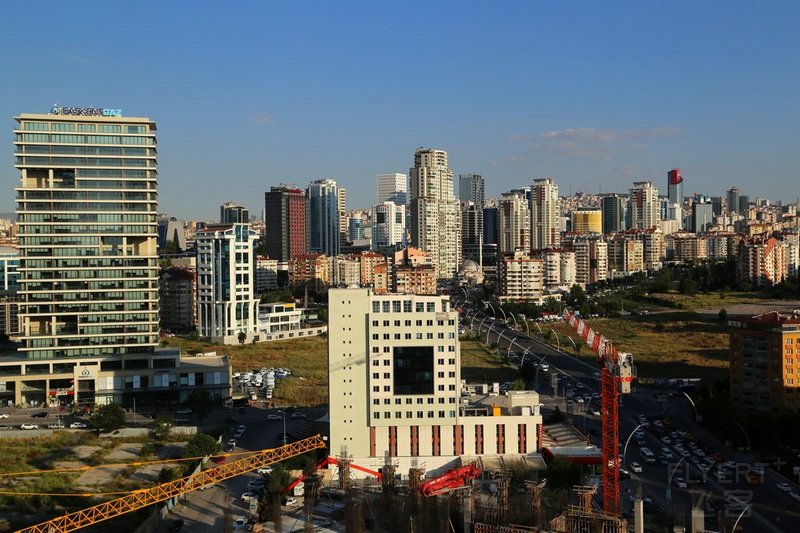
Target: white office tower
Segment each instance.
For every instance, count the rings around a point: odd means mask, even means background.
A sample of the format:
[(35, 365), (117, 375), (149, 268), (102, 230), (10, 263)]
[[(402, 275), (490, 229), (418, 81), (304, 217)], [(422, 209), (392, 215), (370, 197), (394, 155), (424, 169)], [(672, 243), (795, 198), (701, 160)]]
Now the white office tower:
[(558, 186), (549, 178), (536, 178), (534, 182), (530, 203), (531, 233), (531, 250), (537, 250), (558, 247), (560, 243), (560, 206), (558, 192)]
[(520, 250), (527, 253), (530, 249), (530, 215), (529, 204), (523, 191), (510, 191), (503, 194), (500, 201), (499, 216), (499, 254), (512, 254), (516, 251)]
[(406, 228), (406, 215), (405, 206), (399, 205), (391, 201), (385, 201), (384, 203), (374, 206), (372, 214), (372, 249), (375, 250), (390, 248), (399, 245), (404, 245)]
[(452, 279), (457, 273), (461, 258), (461, 215), (458, 202), (454, 194), (453, 172), (448, 166), (447, 152), (441, 150), (420, 148), (415, 153), (414, 167), (410, 169), (411, 201), (411, 233), (412, 245), (432, 255), (439, 279)]
[(628, 214), (630, 218), (630, 229), (647, 229), (659, 226), (660, 214), (658, 192), (657, 188), (649, 181), (633, 182), (633, 187), (630, 191)]
[(247, 224), (222, 224), (208, 226), (196, 233), (197, 261), (197, 326), (199, 335), (224, 344), (240, 344), (239, 333), (245, 333), (245, 342), (249, 342), (257, 332), (258, 318), (257, 307), (259, 301), (255, 290), (254, 243), (258, 234)]
[(390, 201), (403, 206), (407, 205), (408, 201), (408, 178), (406, 174), (398, 173), (390, 173), (388, 174), (379, 174), (377, 177), (377, 204), (382, 204), (383, 202)]
[(329, 257), (339, 255), (341, 238), (340, 231), (340, 211), (342, 200), (340, 200), (340, 190), (335, 180), (331, 179), (321, 179), (313, 181), (309, 184), (307, 193), (309, 214), (308, 222), (309, 228), (309, 248), (311, 252), (322, 253)]
[[(428, 476), (460, 464), (461, 456), (524, 455), (537, 450), (537, 430), (541, 422), (538, 393), (531, 391), (510, 391), (507, 396), (484, 396), (468, 405), (462, 405), (461, 366), (458, 333), (458, 312), (451, 307), (448, 296), (397, 294), (376, 295), (369, 289), (354, 288), (329, 290), (328, 362), (329, 366), (330, 447), (332, 455), (347, 455), (357, 464), (377, 471), (389, 456), (399, 472), (407, 472), (410, 467), (424, 465)], [(478, 401), (494, 401), (498, 403), (480, 405)]]

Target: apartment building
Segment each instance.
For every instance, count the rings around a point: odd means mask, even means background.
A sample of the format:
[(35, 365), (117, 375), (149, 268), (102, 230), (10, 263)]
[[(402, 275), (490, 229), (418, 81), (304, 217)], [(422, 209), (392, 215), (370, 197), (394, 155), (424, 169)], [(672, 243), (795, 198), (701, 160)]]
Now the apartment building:
[(800, 412), (800, 311), (793, 310), (788, 312), (775, 311), (755, 316), (736, 317), (729, 320), (730, 366), (730, 382), (731, 400), (737, 405), (751, 412), (777, 413), (786, 411), (796, 413)]
[(541, 303), (543, 299), (544, 285), (544, 260), (531, 258), (527, 252), (518, 251), (512, 255), (505, 256), (498, 263), (497, 277), (499, 286), (498, 297), (500, 301)]
[(738, 282), (750, 282), (756, 287), (770, 287), (780, 283), (787, 277), (788, 265), (786, 254), (786, 247), (784, 243), (773, 237), (768, 238), (755, 238), (740, 242), (737, 252), (736, 261), (736, 276)]

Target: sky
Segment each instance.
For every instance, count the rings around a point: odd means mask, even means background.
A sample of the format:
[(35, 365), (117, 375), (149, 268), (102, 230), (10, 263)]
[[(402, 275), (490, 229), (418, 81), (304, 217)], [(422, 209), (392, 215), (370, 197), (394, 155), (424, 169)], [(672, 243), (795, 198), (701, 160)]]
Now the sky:
[(0, 27), (0, 116), (5, 127), (0, 128), (0, 212), (12, 212), (19, 173), (13, 166), (13, 115), (46, 112), (53, 106), (120, 108), (125, 116), (146, 116), (157, 122), (159, 158), (159, 210), (184, 219), (216, 220), (220, 204), (233, 200), (260, 216), (265, 190), (283, 183), (305, 187), (313, 179), (332, 178), (347, 189), (347, 209), (367, 208), (375, 202), (377, 173), (408, 172), (418, 146), (447, 150), (454, 174), (477, 173), (485, 177), (487, 198), (530, 184), (535, 177), (552, 177), (563, 196), (578, 192), (627, 192), (633, 181), (650, 180), (666, 195), (667, 170), (679, 166), (684, 176), (684, 192), (718, 196), (735, 184), (744, 195), (791, 202), (800, 195), (800, 3), (793, 0), (748, 1), (730, 0), (651, 2), (631, 1), (363, 1), (156, 1), (118, 2), (73, 0), (69, 2), (5, 2)]

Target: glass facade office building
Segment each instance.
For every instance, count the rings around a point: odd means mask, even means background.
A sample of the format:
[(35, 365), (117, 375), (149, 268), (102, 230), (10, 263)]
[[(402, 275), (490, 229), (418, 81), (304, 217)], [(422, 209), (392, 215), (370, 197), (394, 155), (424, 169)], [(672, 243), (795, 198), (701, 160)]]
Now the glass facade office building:
[(61, 114), (21, 114), (15, 118), (15, 166), (20, 172), (20, 182), (17, 188), (17, 217), (19, 229), (21, 353), (28, 359), (108, 356), (151, 352), (158, 344), (157, 163), (155, 123), (146, 118), (71, 115)]

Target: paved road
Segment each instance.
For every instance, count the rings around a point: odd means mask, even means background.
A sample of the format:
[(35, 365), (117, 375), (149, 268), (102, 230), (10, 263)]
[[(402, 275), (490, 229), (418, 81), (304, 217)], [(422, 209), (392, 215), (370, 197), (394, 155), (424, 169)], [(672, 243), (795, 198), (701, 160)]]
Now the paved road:
[[(743, 476), (756, 461), (754, 457), (730, 449), (694, 422), (693, 407), (683, 395), (674, 396), (666, 403), (656, 401), (653, 395), (661, 389), (638, 385), (633, 393), (621, 397), (620, 420), (620, 439), (625, 440), (639, 424), (637, 416), (662, 414), (675, 420), (681, 427), (737, 465), (734, 475), (726, 481), (721, 482), (686, 461), (679, 465), (646, 465), (642, 474), (632, 474), (630, 480), (622, 483), (622, 502), (626, 502), (628, 491), (632, 494), (640, 483), (648, 497), (661, 509), (671, 509), (686, 514), (693, 504), (690, 489), (668, 488), (670, 476), (702, 480), (699, 484), (690, 486), (693, 491), (704, 493), (709, 504), (705, 506), (707, 517), (721, 513), (734, 519), (747, 506), (746, 511), (740, 522), (745, 531), (792, 532), (798, 531), (796, 524), (800, 524), (800, 505), (774, 486), (781, 481), (787, 481), (772, 470), (766, 469), (764, 485), (747, 485)], [(599, 383), (594, 377), (596, 367), (511, 328), (479, 311), (467, 311), (466, 322), (473, 332), (485, 337), (486, 344), (497, 343), (499, 349), (525, 353), (524, 358), (531, 356), (550, 365), (550, 373), (557, 372), (567, 376), (562, 382), (582, 383), (585, 389), (598, 394)], [(556, 392), (551, 388), (549, 374), (542, 371), (534, 388), (544, 394), (543, 402), (547, 406), (560, 405), (564, 411), (564, 390), (561, 385)], [(573, 424), (581, 429), (585, 423), (588, 432), (593, 430), (599, 433), (599, 417), (579, 414), (573, 416)], [(627, 451), (624, 465), (639, 459), (639, 448), (631, 442)], [(648, 432), (646, 445), (653, 450), (659, 450), (665, 445)], [(792, 483), (795, 491), (800, 493), (800, 487)], [(709, 526), (716, 527), (715, 519)]]
[[(207, 490), (190, 492), (183, 503), (176, 507), (158, 531), (166, 532), (171, 522), (178, 518), (184, 519), (184, 531), (217, 532), (225, 530), (225, 512), (231, 521), (241, 516), (250, 517), (250, 504), (241, 500), (241, 495), (246, 492), (249, 481), (262, 477), (254, 472), (224, 481)], [(283, 432), (284, 420), (271, 421), (266, 419), (269, 413), (280, 413), (274, 409), (267, 410), (260, 407), (247, 407), (242, 414), (238, 408), (216, 411), (213, 418), (221, 420), (232, 416), (248, 428), (238, 443), (234, 452), (275, 448), (283, 444), (279, 437)], [(304, 419), (291, 417), (292, 413), (299, 411), (307, 415), (308, 420), (318, 418), (325, 414), (326, 409), (313, 408), (309, 409), (288, 409), (285, 420), (286, 432), (291, 435), (297, 433), (298, 427)], [(285, 515), (292, 516), (301, 512), (302, 506), (291, 508), (283, 508)]]

